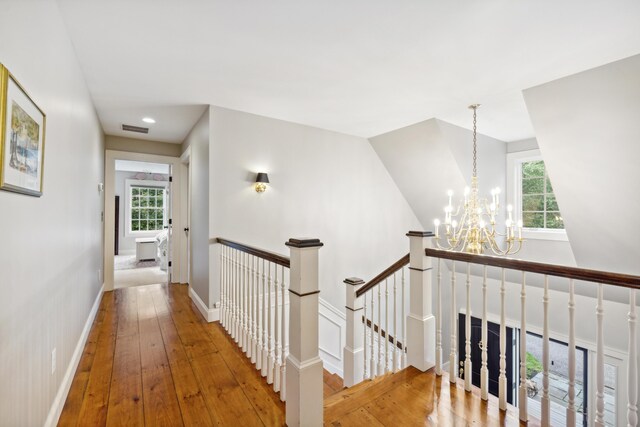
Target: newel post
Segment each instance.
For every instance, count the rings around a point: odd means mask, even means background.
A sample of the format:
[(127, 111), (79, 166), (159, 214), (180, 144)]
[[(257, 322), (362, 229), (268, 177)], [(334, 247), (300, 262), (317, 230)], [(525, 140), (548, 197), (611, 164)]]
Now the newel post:
[(362, 319), (363, 299), (356, 296), (356, 292), (359, 287), (364, 284), (364, 280), (353, 277), (344, 280), (346, 287), (346, 343), (343, 351), (344, 369), (344, 386), (350, 387), (363, 381), (364, 369), (364, 362), (363, 358), (364, 344), (363, 339), (364, 327)]
[(435, 330), (435, 319), (432, 309), (432, 260), (425, 255), (425, 248), (431, 247), (434, 234), (430, 232), (420, 231), (410, 231), (407, 235), (410, 240), (410, 261), (409, 265), (410, 275), (410, 298), (409, 313), (407, 317), (407, 353), (408, 363), (422, 371), (426, 371), (435, 365), (435, 349), (436, 345)]
[(286, 388), (287, 392), (286, 411), (286, 423), (289, 427), (300, 426), (323, 426), (323, 365), (319, 355), (319, 307), (318, 250), (324, 245), (317, 239), (291, 239), (285, 244), (290, 247), (289, 326), (289, 352), (286, 363)]

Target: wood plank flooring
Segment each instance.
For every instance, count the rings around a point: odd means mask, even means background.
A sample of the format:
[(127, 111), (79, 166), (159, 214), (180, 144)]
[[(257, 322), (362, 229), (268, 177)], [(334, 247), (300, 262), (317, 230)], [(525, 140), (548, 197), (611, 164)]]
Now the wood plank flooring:
[(324, 402), (324, 423), (328, 426), (434, 426), (540, 426), (536, 419), (530, 419), (528, 424), (519, 422), (517, 408), (510, 407), (504, 412), (499, 410), (497, 398), (491, 396), (487, 403), (480, 398), (479, 391), (476, 387), (470, 392), (465, 392), (463, 384), (459, 382), (455, 385), (450, 385), (447, 374), (438, 378), (433, 370), (422, 372), (412, 367), (408, 367), (402, 371), (364, 382), (326, 398)]
[(218, 323), (207, 324), (189, 299), (187, 285), (169, 285), (150, 285), (119, 289), (105, 294), (93, 325), (59, 422), (60, 426), (140, 426), (285, 425), (285, 405)]
[[(285, 424), (285, 405), (224, 330), (218, 322), (207, 323), (189, 299), (187, 285), (150, 285), (119, 289), (105, 294), (90, 333), (59, 422), (59, 426), (263, 426), (281, 426)], [(499, 411), (497, 400), (481, 401), (477, 391), (466, 393), (460, 385), (450, 386), (446, 378), (436, 377), (432, 371), (423, 373), (411, 367), (393, 375), (388, 375), (344, 390), (341, 377), (324, 372), (325, 426), (341, 426), (486, 425), (491, 426), (520, 425), (514, 407), (506, 412)], [(533, 419), (528, 425), (538, 425)]]

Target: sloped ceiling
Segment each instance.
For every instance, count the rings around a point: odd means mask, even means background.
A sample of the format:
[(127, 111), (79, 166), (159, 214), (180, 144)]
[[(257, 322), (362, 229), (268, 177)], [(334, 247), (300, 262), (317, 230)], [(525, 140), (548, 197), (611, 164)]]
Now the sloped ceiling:
[(544, 159), (565, 221), (565, 225), (578, 266), (635, 274), (640, 273), (640, 55), (632, 57), (564, 78), (524, 91), (524, 96)]
[[(472, 168), (472, 133), (467, 130), (436, 119), (432, 119), (375, 137), (369, 140), (426, 231), (434, 229), (433, 222), (436, 218), (443, 219), (444, 215), (443, 209), (448, 200), (446, 194), (449, 189), (454, 190), (454, 200), (461, 199), (465, 185), (470, 185)], [(500, 187), (504, 190), (505, 184), (505, 143), (483, 135), (478, 135), (478, 170), (480, 193), (489, 197), (491, 188)]]

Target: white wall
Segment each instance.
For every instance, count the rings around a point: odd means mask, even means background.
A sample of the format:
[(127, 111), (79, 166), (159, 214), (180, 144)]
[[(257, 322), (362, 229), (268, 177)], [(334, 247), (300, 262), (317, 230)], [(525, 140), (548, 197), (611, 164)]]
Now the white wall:
[[(371, 138), (370, 142), (426, 230), (433, 230), (433, 222), (435, 218), (444, 219), (443, 209), (448, 200), (446, 194), (449, 189), (454, 190), (454, 204), (462, 198), (464, 187), (471, 184), (472, 166), (472, 133), (467, 130), (436, 119), (432, 119)], [(478, 139), (478, 168), (479, 188), (481, 197), (490, 197), (490, 190), (497, 186), (505, 189), (505, 143), (479, 134)]]
[(208, 305), (208, 308), (212, 308), (213, 301), (210, 300), (209, 291), (209, 204), (209, 140), (210, 136), (209, 115), (208, 108), (191, 131), (182, 145), (183, 152), (190, 147), (191, 154), (189, 167), (191, 176), (190, 182), (191, 186), (191, 196), (190, 242), (191, 281), (190, 285), (204, 303)]
[[(3, 295), (0, 304), (0, 424), (10, 426), (35, 426), (44, 424), (65, 377), (69, 382), (75, 372), (67, 370), (102, 284), (102, 236), (101, 213), (103, 202), (97, 183), (103, 182), (104, 147), (102, 132), (73, 49), (55, 2), (48, 0), (33, 1), (4, 1), (0, 16), (0, 61), (12, 72), (47, 116), (43, 197), (37, 198), (0, 191), (0, 266)], [(57, 349), (56, 373), (51, 373), (51, 351)], [(58, 401), (58, 410), (64, 402), (63, 394)]]
[[(344, 311), (345, 300), (344, 279), (353, 275), (369, 280), (409, 251), (407, 231), (422, 227), (367, 140), (324, 130), (211, 106), (210, 193), (210, 238), (223, 237), (287, 255), (288, 251), (284, 244), (290, 237), (318, 237), (325, 245), (320, 250), (320, 279), (321, 297), (340, 311)], [(271, 183), (266, 192), (259, 194), (252, 188), (257, 172), (268, 172)], [(216, 286), (213, 299), (217, 301), (220, 292)]]
[(638, 196), (640, 143), (640, 55), (632, 57), (526, 90), (524, 96), (536, 133), (538, 142), (562, 212), (567, 232), (577, 264), (583, 267), (635, 274), (640, 274), (640, 228), (637, 224), (640, 201)]

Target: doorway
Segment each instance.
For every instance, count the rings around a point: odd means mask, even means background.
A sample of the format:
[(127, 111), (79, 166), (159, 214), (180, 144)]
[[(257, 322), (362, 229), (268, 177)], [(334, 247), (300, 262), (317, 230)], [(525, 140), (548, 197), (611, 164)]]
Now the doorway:
[[(495, 396), (499, 396), (500, 325), (489, 321), (487, 323), (488, 330), (487, 339), (487, 364), (489, 375), (489, 393)], [(506, 368), (507, 390), (507, 403), (514, 405), (516, 393), (515, 394), (516, 383), (515, 378), (517, 378), (514, 362), (514, 353), (516, 342), (516, 330), (510, 327), (506, 327)], [(481, 352), (480, 343), (482, 336), (482, 323), (481, 319), (471, 316), (471, 349), (472, 371), (472, 384), (477, 387), (480, 387)], [(458, 351), (461, 369), (463, 366), (465, 355), (465, 343), (466, 339), (465, 328), (465, 314), (459, 313), (459, 346)], [(462, 372), (459, 368), (459, 375), (462, 379)]]
[(156, 163), (126, 160), (116, 160), (114, 179), (115, 204), (114, 265), (114, 289), (126, 287), (159, 283), (163, 284), (170, 283), (170, 249), (171, 190), (170, 185), (171, 165), (164, 163)]
[[(180, 159), (176, 157), (119, 151), (105, 150), (104, 273), (104, 289), (108, 291), (118, 287), (156, 283), (170, 283), (181, 281), (186, 269), (182, 261), (184, 241), (181, 233), (172, 233), (173, 227), (183, 227), (181, 211), (181, 166)], [(125, 181), (123, 186), (117, 185), (116, 181)], [(119, 176), (120, 172), (126, 172), (124, 179)], [(117, 248), (116, 245), (116, 224), (118, 229)], [(164, 169), (154, 169), (153, 164)], [(119, 195), (118, 204), (115, 197)]]

